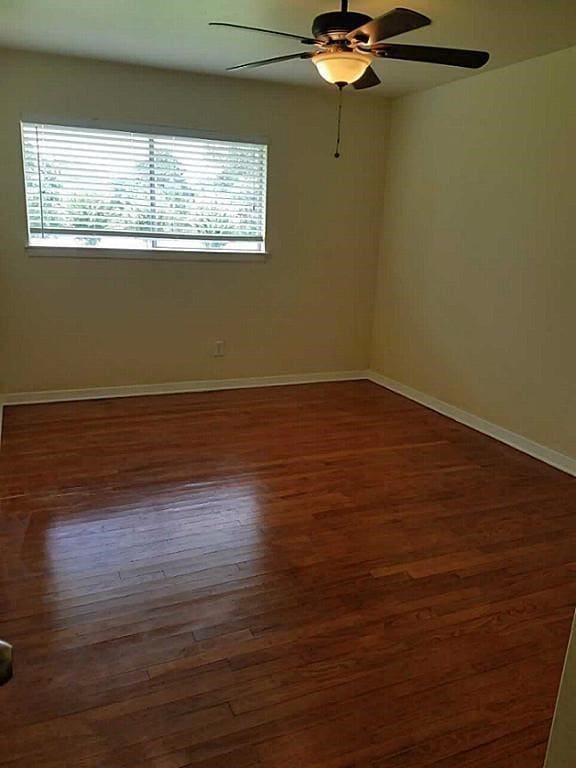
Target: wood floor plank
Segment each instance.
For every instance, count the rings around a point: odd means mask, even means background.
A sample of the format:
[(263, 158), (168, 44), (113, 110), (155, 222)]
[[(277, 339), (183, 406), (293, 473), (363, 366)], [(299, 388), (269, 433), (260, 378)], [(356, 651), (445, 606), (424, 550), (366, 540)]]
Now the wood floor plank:
[(0, 635), (16, 646), (16, 676), (0, 693), (0, 766), (15, 768), (225, 768), (541, 768), (576, 597), (576, 480), (369, 382), (341, 383), (24, 406), (5, 408), (0, 470)]

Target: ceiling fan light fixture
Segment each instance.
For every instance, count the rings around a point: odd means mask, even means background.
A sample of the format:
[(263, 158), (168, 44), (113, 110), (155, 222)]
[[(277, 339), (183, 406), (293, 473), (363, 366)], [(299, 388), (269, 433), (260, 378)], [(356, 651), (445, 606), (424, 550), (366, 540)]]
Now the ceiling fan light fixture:
[(370, 65), (373, 58), (370, 54), (353, 51), (329, 51), (327, 52), (319, 52), (313, 56), (312, 60), (322, 78), (328, 82), (334, 84), (343, 84), (347, 85), (355, 82), (362, 77)]

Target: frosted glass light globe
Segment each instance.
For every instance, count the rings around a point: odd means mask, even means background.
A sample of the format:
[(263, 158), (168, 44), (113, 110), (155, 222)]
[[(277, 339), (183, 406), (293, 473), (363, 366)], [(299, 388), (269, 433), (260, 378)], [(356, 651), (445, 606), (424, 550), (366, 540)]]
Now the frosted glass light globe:
[(355, 51), (318, 52), (312, 59), (320, 75), (328, 82), (334, 84), (350, 84), (358, 80), (363, 76), (370, 64), (373, 57), (369, 54), (359, 53)]

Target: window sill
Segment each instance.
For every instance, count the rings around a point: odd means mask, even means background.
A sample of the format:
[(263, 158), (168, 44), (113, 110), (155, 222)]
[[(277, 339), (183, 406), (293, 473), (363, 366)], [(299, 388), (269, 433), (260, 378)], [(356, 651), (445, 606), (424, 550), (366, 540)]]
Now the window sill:
[(46, 246), (28, 245), (25, 250), (29, 256), (34, 257), (91, 259), (124, 260), (163, 261), (235, 262), (263, 262), (268, 260), (270, 254), (266, 252), (253, 253), (247, 252), (190, 251), (170, 250), (157, 251), (137, 249), (118, 249)]

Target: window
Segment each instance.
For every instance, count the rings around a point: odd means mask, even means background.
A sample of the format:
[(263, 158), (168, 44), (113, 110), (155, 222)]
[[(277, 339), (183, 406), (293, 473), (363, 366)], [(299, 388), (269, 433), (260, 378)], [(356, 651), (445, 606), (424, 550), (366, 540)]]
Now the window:
[(267, 147), (262, 144), (210, 139), (171, 133), (25, 122), (21, 125), (27, 207), (29, 245), (55, 247), (188, 251), (265, 253), (265, 222)]

